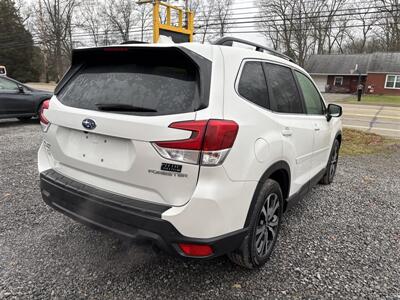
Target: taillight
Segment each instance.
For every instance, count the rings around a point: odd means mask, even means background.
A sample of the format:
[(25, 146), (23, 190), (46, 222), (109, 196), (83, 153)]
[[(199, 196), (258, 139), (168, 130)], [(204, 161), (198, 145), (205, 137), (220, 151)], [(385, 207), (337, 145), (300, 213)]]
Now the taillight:
[(45, 117), (44, 112), (49, 108), (50, 100), (45, 100), (42, 104), (40, 108), (39, 114), (40, 122), (42, 126), (43, 131), (46, 132), (48, 128), (49, 124), (49, 122), (47, 118)]
[(207, 166), (214, 166), (222, 164), (233, 145), (237, 135), (239, 127), (234, 121), (224, 120), (203, 120), (199, 121), (188, 121), (172, 123), (169, 127), (171, 128), (191, 131), (192, 133), (188, 139), (175, 141), (154, 142), (153, 145), (162, 157), (172, 160), (177, 161), (194, 164), (199, 164)]
[(180, 249), (184, 252), (185, 255), (197, 257), (205, 257), (209, 256), (213, 254), (213, 250), (211, 246), (207, 245), (191, 244), (186, 244), (180, 243), (182, 244), (179, 244)]

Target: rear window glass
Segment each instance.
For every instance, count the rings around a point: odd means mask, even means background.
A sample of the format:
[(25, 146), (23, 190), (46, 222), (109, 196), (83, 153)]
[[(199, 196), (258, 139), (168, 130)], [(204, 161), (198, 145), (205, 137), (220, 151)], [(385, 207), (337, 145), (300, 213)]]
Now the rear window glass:
[(198, 78), (196, 70), (193, 66), (171, 65), (166, 66), (136, 63), (120, 63), (83, 66), (78, 72), (57, 95), (59, 100), (65, 105), (84, 109), (109, 111), (113, 113), (118, 113), (138, 115), (164, 115), (191, 112), (195, 111), (199, 107)]

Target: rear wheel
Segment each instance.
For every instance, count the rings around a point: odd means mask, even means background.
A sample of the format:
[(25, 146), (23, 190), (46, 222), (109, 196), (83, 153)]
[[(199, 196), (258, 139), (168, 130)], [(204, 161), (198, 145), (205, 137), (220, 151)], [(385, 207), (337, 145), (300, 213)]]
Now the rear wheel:
[(279, 185), (275, 180), (268, 179), (263, 185), (257, 196), (257, 201), (251, 217), (249, 231), (240, 248), (229, 254), (228, 257), (235, 263), (244, 267), (252, 269), (264, 265), (270, 256), (276, 243), (280, 228), (283, 211), (283, 199), (281, 190)]
[(321, 180), (320, 183), (326, 185), (330, 184), (333, 182), (335, 174), (336, 174), (337, 167), (339, 155), (340, 145), (339, 139), (335, 139), (330, 155), (327, 167), (324, 176)]

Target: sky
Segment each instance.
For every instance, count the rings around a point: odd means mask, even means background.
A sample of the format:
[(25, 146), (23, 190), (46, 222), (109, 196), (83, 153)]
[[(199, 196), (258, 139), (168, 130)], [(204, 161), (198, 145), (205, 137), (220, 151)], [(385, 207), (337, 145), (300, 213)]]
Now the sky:
[[(233, 18), (242, 18), (246, 17), (250, 18), (256, 15), (257, 11), (255, 7), (255, 1), (249, 0), (234, 0), (233, 7), (232, 5), (233, 11)], [(247, 39), (257, 43), (267, 45), (265, 38), (261, 34), (249, 33), (251, 34), (246, 33), (242, 34), (235, 33), (231, 35), (240, 38)], [(236, 32), (239, 31), (250, 31), (257, 30), (254, 23), (252, 27), (248, 27), (241, 29), (232, 29), (230, 30)], [(246, 24), (243, 26), (249, 26), (252, 24)]]
[[(233, 0), (232, 11), (232, 18), (242, 18), (240, 21), (247, 21), (243, 18), (250, 18), (256, 16), (257, 12), (255, 5), (256, 0)], [(268, 46), (264, 36), (254, 33), (247, 34), (249, 33), (236, 33), (242, 31), (250, 31), (257, 30), (254, 23), (252, 26), (250, 22), (245, 24), (239, 24), (236, 26), (246, 26), (246, 28), (239, 28), (234, 26), (229, 30), (235, 32), (231, 34), (228, 33), (227, 35), (250, 40), (257, 43), (266, 45)], [(23, 0), (27, 3), (33, 3), (38, 0)], [(82, 40), (86, 42), (91, 39), (88, 37)], [(184, 1), (185, 0), (181, 0), (183, 5)], [(131, 1), (137, 1), (133, 0)]]

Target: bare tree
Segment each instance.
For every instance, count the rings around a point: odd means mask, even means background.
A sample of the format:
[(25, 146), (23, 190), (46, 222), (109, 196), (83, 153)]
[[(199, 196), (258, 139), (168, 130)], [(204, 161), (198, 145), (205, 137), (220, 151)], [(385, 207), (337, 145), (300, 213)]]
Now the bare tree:
[(331, 53), (337, 49), (341, 50), (346, 39), (346, 31), (350, 17), (344, 17), (338, 13), (344, 6), (347, 0), (321, 0), (317, 1), (303, 0), (261, 0), (258, 5), (260, 13), (260, 20), (259, 27), (268, 40), (272, 43), (273, 47), (278, 50), (283, 51), (294, 59), (302, 66), (310, 54), (317, 53)]
[[(367, 44), (370, 37), (374, 29), (376, 24), (379, 20), (379, 18), (376, 14), (376, 3), (372, 1), (366, 4), (360, 12), (360, 10), (354, 14), (353, 18), (354, 18), (353, 26), (347, 29), (345, 33), (348, 41), (346, 46), (345, 44), (346, 52), (357, 53), (362, 53), (366, 52)], [(356, 30), (358, 29), (353, 27), (359, 26), (360, 30)], [(356, 9), (354, 6), (351, 10)]]
[(223, 37), (228, 31), (232, 26), (232, 22), (229, 22), (229, 18), (232, 14), (231, 8), (233, 1), (234, 0), (214, 0), (213, 3), (214, 1), (213, 9), (214, 13), (211, 13), (213, 20), (214, 25), (213, 26), (218, 32), (219, 37)]
[(213, 15), (215, 4), (215, 0), (200, 0), (199, 5), (197, 8), (197, 12), (196, 17), (197, 15), (198, 32), (199, 32), (198, 36), (200, 36), (199, 40), (201, 43), (205, 43), (209, 34), (209, 33), (212, 28)]
[(136, 12), (138, 21), (140, 29), (140, 39), (143, 43), (145, 33), (148, 28), (151, 27), (152, 21), (152, 10), (151, 6), (147, 5), (139, 5), (135, 7)]
[[(314, 28), (314, 36), (316, 43), (316, 51), (318, 54), (322, 54), (326, 52), (331, 53), (336, 39), (336, 35), (342, 33), (336, 30), (338, 25), (336, 21), (337, 15), (339, 10), (343, 8), (347, 0), (321, 0), (317, 6), (317, 12), (312, 19), (312, 21)], [(340, 26), (343, 26), (343, 20), (339, 21)]]
[(201, 3), (201, 0), (186, 0), (185, 3), (185, 9), (188, 10), (192, 11), (195, 15), (197, 13)]
[(334, 53), (335, 47), (340, 53), (344, 53), (344, 45), (347, 39), (348, 35), (347, 36), (349, 21), (350, 23), (350, 17), (348, 16), (342, 16), (334, 21), (334, 26), (331, 27), (329, 32), (328, 41), (327, 47), (328, 47), (327, 51), (330, 55), (333, 51)]
[(113, 27), (119, 34), (123, 42), (124, 41), (128, 41), (130, 38), (130, 30), (132, 26), (136, 25), (137, 21), (137, 17), (134, 13), (134, 9), (136, 9), (136, 5), (134, 1), (130, 0), (105, 0), (105, 4), (103, 8), (104, 13)]
[(45, 50), (53, 57), (54, 61), (55, 72), (56, 80), (59, 80), (63, 74), (70, 60), (72, 48), (72, 21), (74, 12), (76, 5), (76, 0), (39, 0), (39, 5), (36, 9), (36, 14), (38, 22), (36, 29), (42, 45)]
[(78, 20), (76, 25), (82, 29), (89, 34), (95, 46), (99, 46), (102, 41), (102, 31), (106, 30), (107, 23), (102, 12), (101, 4), (98, 0), (92, 1), (82, 1), (80, 5), (80, 17)]
[(315, 39), (313, 38), (314, 26), (311, 21), (315, 16), (317, 10), (318, 13), (318, 1), (298, 0), (299, 1), (283, 0), (261, 0), (258, 5), (262, 22), (259, 23), (259, 27), (268, 40), (272, 42), (274, 48), (284, 52), (297, 61), (301, 66), (314, 47), (315, 43)]
[(381, 17), (381, 21), (379, 25), (380, 29), (380, 38), (383, 50), (388, 51), (400, 51), (400, 0), (375, 0), (376, 4), (380, 5), (382, 14)]

